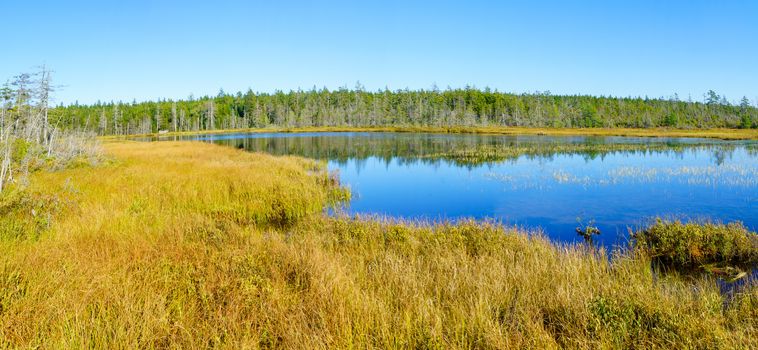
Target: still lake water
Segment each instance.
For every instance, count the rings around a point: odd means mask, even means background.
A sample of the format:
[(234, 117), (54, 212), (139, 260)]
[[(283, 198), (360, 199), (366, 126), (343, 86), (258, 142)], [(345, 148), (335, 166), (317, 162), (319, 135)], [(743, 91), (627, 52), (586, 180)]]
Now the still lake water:
[(602, 232), (600, 239), (604, 244), (623, 244), (628, 236), (628, 229), (647, 224), (656, 216), (686, 220), (742, 221), (752, 231), (758, 230), (758, 142), (675, 138), (516, 136), (493, 135), (404, 133), (352, 133), (251, 133), (195, 136), (183, 139), (201, 140), (252, 151), (283, 155), (295, 155), (327, 161), (330, 170), (338, 171), (341, 183), (351, 189), (353, 198), (345, 210), (349, 213), (374, 214), (411, 219), (452, 220), (463, 218), (492, 219), (511, 225), (542, 229), (552, 239), (567, 242), (580, 241), (575, 231), (579, 222), (593, 222)]

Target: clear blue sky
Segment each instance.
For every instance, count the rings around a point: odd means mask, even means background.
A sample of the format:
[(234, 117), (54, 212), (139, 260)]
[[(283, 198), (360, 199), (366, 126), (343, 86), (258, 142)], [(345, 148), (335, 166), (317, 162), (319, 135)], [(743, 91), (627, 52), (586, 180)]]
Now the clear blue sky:
[(55, 70), (55, 82), (66, 86), (56, 94), (59, 103), (176, 98), (243, 90), (270, 91), (303, 88), (353, 86), (359, 80), (367, 89), (429, 88), (435, 83), (441, 88), (471, 85), (513, 92), (550, 91), (555, 94), (581, 94), (665, 97), (675, 94), (700, 100), (709, 88), (735, 101), (745, 95), (753, 102), (758, 96), (758, 1), (628, 1), (629, 5), (616, 1), (341, 1), (61, 1), (5, 0), (0, 3), (1, 22), (0, 80), (44, 63)]

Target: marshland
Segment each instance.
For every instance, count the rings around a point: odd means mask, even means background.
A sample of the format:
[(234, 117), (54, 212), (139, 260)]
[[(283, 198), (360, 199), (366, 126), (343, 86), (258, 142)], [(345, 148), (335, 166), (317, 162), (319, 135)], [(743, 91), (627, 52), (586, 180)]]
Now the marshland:
[[(344, 132), (266, 133), (142, 137), (129, 140), (98, 139), (78, 134), (77, 155), (49, 157), (37, 142), (16, 138), (14, 165), (38, 164), (25, 170), (2, 192), (0, 295), (3, 346), (70, 348), (90, 347), (373, 348), (540, 348), (652, 347), (739, 348), (755, 346), (758, 294), (752, 270), (758, 261), (758, 236), (755, 232), (756, 160), (755, 141), (676, 138)], [(629, 206), (649, 209), (649, 215), (625, 212)], [(721, 200), (712, 206), (689, 198)], [(687, 214), (701, 211), (703, 221)], [(587, 242), (574, 231), (588, 232)], [(685, 212), (671, 212), (672, 204)], [(575, 183), (574, 177), (590, 177)]]
[(703, 225), (660, 222), (638, 232), (641, 244), (623, 249), (563, 243), (540, 231), (470, 220), (436, 223), (358, 216), (326, 215), (323, 210), (351, 198), (329, 175), (327, 164), (295, 156), (250, 153), (224, 146), (195, 142), (121, 142), (103, 142), (105, 160), (95, 165), (33, 173), (28, 187), (3, 193), (1, 229), (2, 233), (2, 337), (5, 346), (94, 347), (276, 347), (322, 348), (369, 347), (541, 347), (742, 347), (755, 345), (757, 290), (752, 280), (744, 280), (728, 294), (720, 285), (728, 278), (702, 269), (704, 265), (747, 271), (758, 261), (756, 234), (739, 224)]
[(0, 143), (0, 349), (758, 349), (758, 136), (757, 5), (749, 1), (598, 3), (480, 1), (452, 2), (297, 2), (190, 1), (60, 2), (30, 0), (0, 3), (3, 48), (0, 59)]

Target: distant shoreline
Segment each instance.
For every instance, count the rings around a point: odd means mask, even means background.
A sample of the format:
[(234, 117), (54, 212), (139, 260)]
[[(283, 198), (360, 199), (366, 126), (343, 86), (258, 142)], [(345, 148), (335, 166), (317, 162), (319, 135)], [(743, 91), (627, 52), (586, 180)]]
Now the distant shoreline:
[(101, 136), (101, 140), (118, 139), (129, 139), (143, 137), (161, 137), (245, 133), (264, 133), (277, 132), (286, 133), (309, 132), (411, 132), (449, 134), (480, 134), (503, 135), (537, 135), (560, 136), (617, 136), (640, 137), (671, 137), (708, 138), (726, 140), (758, 140), (758, 129), (683, 129), (661, 128), (638, 129), (634, 128), (539, 128), (517, 127), (436, 127), (414, 126), (383, 126), (381, 127), (309, 127), (222, 129), (215, 130), (170, 132), (161, 134), (157, 133)]

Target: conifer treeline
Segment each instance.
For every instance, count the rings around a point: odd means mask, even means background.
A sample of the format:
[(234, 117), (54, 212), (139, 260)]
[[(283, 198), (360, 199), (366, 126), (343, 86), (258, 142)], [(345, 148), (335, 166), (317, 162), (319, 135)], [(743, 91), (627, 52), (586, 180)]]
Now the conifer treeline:
[(703, 102), (682, 101), (677, 98), (663, 99), (601, 97), (574, 95), (559, 96), (548, 93), (516, 94), (474, 89), (423, 90), (367, 91), (358, 86), (354, 89), (320, 90), (261, 93), (250, 91), (246, 93), (228, 94), (222, 91), (215, 97), (190, 98), (178, 101), (164, 100), (156, 102), (124, 103), (118, 102), (63, 106), (57, 107), (52, 113), (58, 125), (74, 128), (92, 130), (101, 135), (151, 133), (162, 131), (193, 131), (274, 126), (285, 127), (326, 126), (479, 126), (572, 127), (623, 127), (646, 128), (664, 126), (682, 128), (749, 128), (758, 126), (758, 110), (744, 97), (738, 105), (729, 104), (726, 99), (712, 91), (706, 94)]

